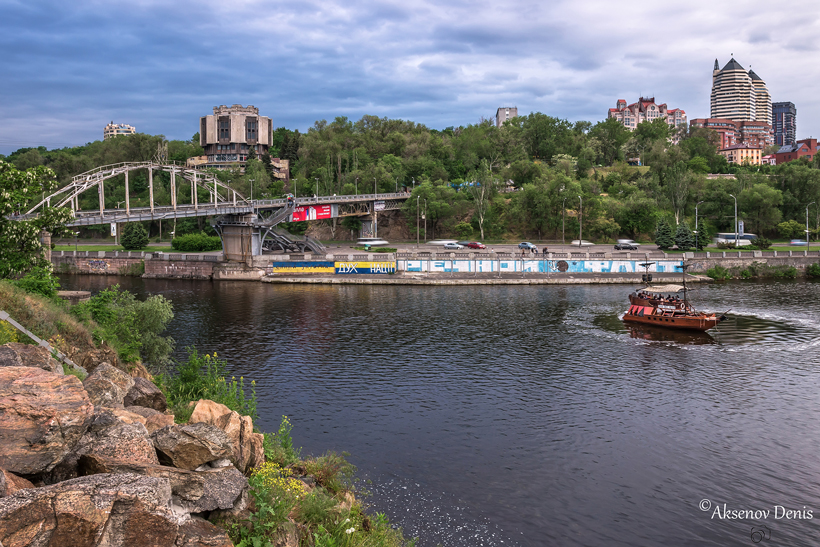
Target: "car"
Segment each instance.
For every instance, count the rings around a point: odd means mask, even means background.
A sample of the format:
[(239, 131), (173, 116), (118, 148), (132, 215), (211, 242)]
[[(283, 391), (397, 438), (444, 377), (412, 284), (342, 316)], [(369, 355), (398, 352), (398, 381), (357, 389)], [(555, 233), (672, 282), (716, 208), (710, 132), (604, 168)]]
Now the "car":
[(638, 250), (638, 248), (634, 243), (624, 242), (623, 243), (619, 242), (614, 247), (615, 250)]
[(528, 242), (522, 242), (518, 244), (518, 248), (520, 249), (533, 250), (537, 250), (537, 246), (532, 243)]
[(460, 250), (464, 248), (464, 246), (456, 242), (448, 242), (443, 245), (443, 248), (449, 250)]
[(469, 248), (474, 249), (485, 249), (486, 247), (487, 246), (482, 243), (478, 242), (473, 241), (475, 242), (470, 242), (465, 245)]
[(796, 239), (792, 239), (790, 242), (791, 247), (792, 246), (806, 246), (808, 241)]
[(458, 241), (454, 240), (440, 239), (442, 240), (432, 240), (427, 242), (427, 244), (432, 245), (442, 246), (447, 244), (450, 243), (458, 243), (456, 242)]
[(634, 246), (640, 246), (640, 243), (638, 243), (631, 239), (619, 239), (618, 238), (617, 243), (621, 244), (626, 243), (630, 244)]
[(570, 245), (572, 246), (579, 247), (583, 247), (592, 246), (595, 244), (585, 240), (573, 240)]
[(467, 246), (470, 244), (470, 241), (464, 240), (466, 241), (457, 241), (458, 244), (466, 247)]

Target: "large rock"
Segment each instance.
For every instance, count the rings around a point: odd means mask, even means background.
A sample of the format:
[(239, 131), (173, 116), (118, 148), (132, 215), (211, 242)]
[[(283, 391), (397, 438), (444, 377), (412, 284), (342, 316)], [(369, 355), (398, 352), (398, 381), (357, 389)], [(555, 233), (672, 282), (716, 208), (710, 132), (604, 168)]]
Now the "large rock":
[(220, 428), (203, 423), (196, 423), (183, 426), (168, 426), (154, 432), (151, 436), (155, 447), (163, 463), (183, 469), (193, 470), (205, 463), (224, 458), (231, 458), (233, 454), (232, 446), (228, 437)]
[(233, 466), (214, 469), (210, 468), (202, 471), (190, 471), (162, 465), (139, 464), (93, 455), (81, 457), (79, 464), (80, 473), (84, 475), (104, 473), (130, 473), (168, 479), (170, 484), (174, 503), (191, 513), (200, 513), (206, 511), (236, 509), (243, 509), (247, 499), (248, 480)]
[(102, 363), (82, 382), (89, 395), (89, 397), (95, 406), (114, 407), (123, 408), (123, 401), (125, 397), (134, 384), (134, 379), (125, 372), (114, 367), (107, 363)]
[(225, 432), (230, 440), (233, 448), (233, 459), (237, 468), (244, 473), (264, 463), (263, 435), (254, 433), (252, 419), (247, 416), (241, 416), (224, 405), (208, 400), (198, 400), (188, 423), (205, 423), (216, 426)]
[(8, 343), (0, 347), (0, 367), (15, 366), (31, 367), (38, 368), (61, 375), (64, 374), (61, 364), (51, 356), (49, 352), (45, 348), (38, 345), (34, 345), (18, 343)]
[(165, 547), (224, 546), (230, 545), (227, 535), (214, 527), (197, 521), (193, 524), (188, 514), (172, 507), (170, 482), (166, 479), (129, 474), (100, 474), (72, 480), (46, 487), (21, 491), (10, 497), (0, 499), (0, 543), (6, 547), (43, 546)]
[(12, 495), (21, 489), (34, 488), (34, 486), (31, 482), (4, 469), (0, 468), (0, 498)]
[(83, 386), (76, 377), (69, 375), (58, 375), (38, 368), (22, 367), (1, 367), (0, 372), (0, 466), (16, 474), (29, 475), (51, 470), (74, 448), (90, 424), (94, 408)]
[(147, 418), (145, 424), (147, 431), (151, 434), (156, 431), (165, 427), (174, 425), (175, 421), (174, 415), (170, 414), (157, 414)]
[(167, 409), (167, 404), (165, 396), (151, 381), (140, 377), (135, 377), (133, 386), (126, 395), (122, 403), (126, 406), (137, 406), (149, 408), (162, 412)]
[(94, 414), (89, 428), (73, 449), (43, 480), (48, 483), (54, 483), (76, 478), (78, 474), (77, 464), (80, 457), (91, 454), (122, 460), (126, 460), (134, 463), (155, 464), (159, 463), (156, 452), (145, 426), (138, 422), (129, 424), (122, 421), (113, 413), (112, 409), (100, 408)]

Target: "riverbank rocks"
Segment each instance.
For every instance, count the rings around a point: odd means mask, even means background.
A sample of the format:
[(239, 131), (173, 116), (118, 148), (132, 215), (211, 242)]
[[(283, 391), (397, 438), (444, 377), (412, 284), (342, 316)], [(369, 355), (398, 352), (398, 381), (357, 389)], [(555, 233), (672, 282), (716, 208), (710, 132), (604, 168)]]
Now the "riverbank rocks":
[(232, 465), (216, 469), (210, 468), (200, 471), (190, 471), (162, 465), (138, 464), (95, 455), (81, 457), (79, 464), (80, 474), (85, 475), (104, 473), (133, 473), (146, 476), (169, 479), (174, 503), (191, 513), (197, 513), (216, 510), (243, 509), (247, 502), (248, 480)]
[(225, 532), (199, 519), (193, 523), (187, 513), (174, 509), (171, 500), (171, 488), (168, 479), (142, 476), (133, 474), (99, 474), (80, 478), (45, 487), (23, 490), (9, 497), (0, 499), (0, 544), (6, 547), (43, 546), (168, 547), (210, 545), (219, 547), (231, 545)]
[(233, 454), (231, 443), (227, 435), (220, 428), (204, 423), (196, 423), (183, 426), (168, 426), (155, 431), (151, 436), (159, 456), (162, 462), (178, 468), (192, 470), (206, 463), (223, 458), (232, 458)]
[(60, 375), (64, 374), (61, 364), (51, 356), (49, 352), (44, 347), (18, 343), (8, 343), (0, 347), (0, 367), (15, 366), (30, 367), (39, 368)]
[(233, 459), (237, 468), (244, 473), (249, 473), (251, 469), (264, 463), (264, 450), (263, 446), (264, 438), (262, 434), (254, 433), (252, 419), (247, 416), (242, 416), (224, 405), (208, 400), (199, 400), (196, 404), (189, 423), (206, 423), (217, 427), (226, 433), (231, 442), (233, 453)]
[(76, 377), (69, 375), (60, 375), (37, 368), (25, 367), (0, 367), (0, 466), (16, 474), (29, 475), (50, 471), (72, 450), (82, 437), (92, 419), (94, 408), (85, 389)]
[(122, 403), (126, 406), (137, 406), (150, 408), (163, 413), (167, 408), (167, 404), (165, 396), (151, 381), (140, 377), (135, 377), (133, 386), (126, 395)]
[(4, 469), (0, 468), (0, 498), (12, 495), (21, 490), (29, 488), (34, 488), (34, 486), (31, 482)]
[(90, 399), (95, 406), (114, 407), (123, 408), (123, 401), (128, 392), (134, 385), (134, 379), (126, 373), (107, 363), (102, 363), (84, 380), (83, 385), (88, 393)]

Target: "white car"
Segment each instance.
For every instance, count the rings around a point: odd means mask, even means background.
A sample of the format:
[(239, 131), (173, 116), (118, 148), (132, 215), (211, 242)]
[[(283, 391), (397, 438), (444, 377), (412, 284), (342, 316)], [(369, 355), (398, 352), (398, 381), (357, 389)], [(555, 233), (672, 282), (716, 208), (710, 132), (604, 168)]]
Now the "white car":
[(592, 246), (595, 244), (585, 240), (574, 240), (571, 242), (571, 246), (578, 247), (585, 247)]
[(453, 240), (443, 239), (441, 240), (432, 240), (427, 243), (430, 245), (436, 245), (441, 246), (445, 245), (449, 243), (457, 243), (457, 240)]
[(450, 250), (460, 250), (464, 248), (464, 246), (459, 244), (456, 242), (448, 242), (443, 245), (444, 250), (445, 249)]
[(619, 244), (629, 244), (635, 246), (640, 246), (640, 243), (638, 243), (631, 239), (618, 239), (617, 242)]

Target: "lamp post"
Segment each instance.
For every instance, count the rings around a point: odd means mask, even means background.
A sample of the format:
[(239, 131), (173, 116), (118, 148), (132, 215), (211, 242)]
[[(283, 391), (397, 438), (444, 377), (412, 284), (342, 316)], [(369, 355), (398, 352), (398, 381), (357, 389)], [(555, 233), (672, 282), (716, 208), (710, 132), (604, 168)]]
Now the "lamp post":
[(695, 218), (696, 224), (695, 224), (696, 246), (696, 250), (699, 250), (698, 241), (698, 205), (704, 202), (703, 200), (696, 202), (696, 213)]
[(377, 195), (377, 180), (374, 176), (374, 196)]
[(395, 193), (398, 193), (398, 177), (395, 178), (396, 182), (395, 189)]
[(810, 205), (815, 204), (817, 203), (815, 202), (810, 202), (806, 207), (806, 222), (807, 254), (810, 252), (810, 236), (809, 223), (808, 210)]
[(74, 233), (75, 237), (75, 257), (78, 249), (78, 236), (80, 232), (79, 231), (75, 231)]
[(737, 248), (738, 246), (738, 236), (737, 213), (737, 198), (733, 194), (729, 194), (734, 200), (734, 247)]
[(582, 245), (582, 196), (579, 195), (580, 206), (579, 209), (579, 249)]
[(253, 201), (253, 184), (255, 180), (256, 179), (249, 179), (250, 185), (250, 197), (252, 203)]
[(425, 234), (425, 242), (427, 242), (426, 232), (427, 218), (426, 220), (427, 206), (427, 201), (425, 198), (425, 214), (423, 215), (425, 222), (424, 228)]
[(565, 197), (563, 198), (562, 209), (562, 245), (565, 245), (565, 203), (567, 198)]
[(420, 195), (417, 195), (417, 250), (419, 246), (420, 230), (420, 222), (419, 224), (420, 212), (419, 205)]
[(316, 183), (316, 194), (318, 197), (318, 185), (319, 179), (315, 177)]
[(355, 192), (358, 196), (358, 178), (360, 177), (356, 177), (355, 180)]
[(412, 179), (413, 189), (414, 191), (415, 185), (415, 181), (413, 177)]

